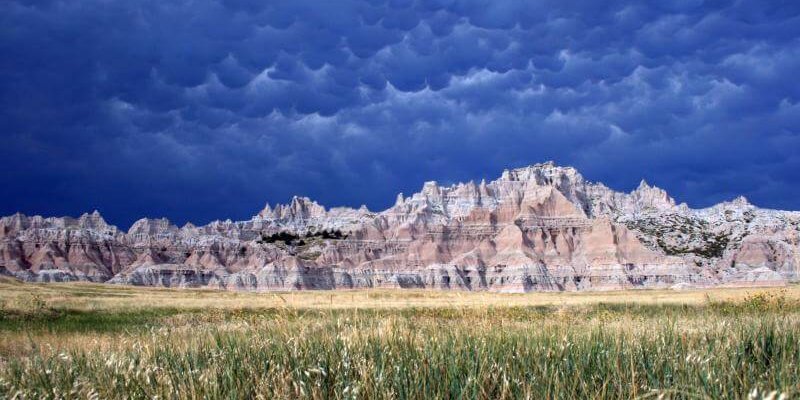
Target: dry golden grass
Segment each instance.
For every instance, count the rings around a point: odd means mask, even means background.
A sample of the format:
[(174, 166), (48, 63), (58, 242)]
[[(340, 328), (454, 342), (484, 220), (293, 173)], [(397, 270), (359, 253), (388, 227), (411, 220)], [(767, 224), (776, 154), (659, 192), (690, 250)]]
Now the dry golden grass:
[(31, 307), (31, 301), (41, 301), (50, 307), (85, 311), (155, 309), (163, 308), (197, 310), (212, 308), (221, 309), (307, 308), (314, 309), (365, 309), (410, 308), (489, 307), (571, 306), (591, 305), (600, 303), (623, 304), (678, 304), (697, 305), (711, 301), (720, 302), (736, 301), (761, 293), (770, 293), (780, 290), (788, 300), (800, 300), (800, 286), (793, 285), (782, 288), (724, 288), (681, 290), (645, 290), (590, 292), (568, 292), (511, 294), (506, 293), (423, 290), (391, 290), (385, 289), (363, 290), (278, 292), (233, 292), (204, 289), (161, 289), (84, 283), (30, 284), (5, 279), (0, 282), (0, 303), (7, 309), (23, 309)]
[(79, 283), (61, 284), (28, 284), (0, 278), (0, 398), (186, 398), (630, 398), (743, 398), (758, 390), (757, 398), (800, 395), (800, 287), (720, 289), (680, 291), (654, 290), (608, 292), (508, 294), (410, 290), (372, 290), (313, 292), (256, 293), (143, 288)]

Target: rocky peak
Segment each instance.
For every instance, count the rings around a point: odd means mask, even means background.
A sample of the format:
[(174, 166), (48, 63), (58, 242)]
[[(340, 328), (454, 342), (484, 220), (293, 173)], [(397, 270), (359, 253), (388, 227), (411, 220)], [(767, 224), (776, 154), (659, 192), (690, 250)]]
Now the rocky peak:
[(666, 191), (658, 187), (649, 185), (643, 178), (638, 187), (632, 191), (630, 195), (635, 204), (635, 208), (639, 210), (647, 210), (651, 209), (656, 210), (667, 210), (675, 207), (675, 200), (669, 196)]
[(580, 173), (573, 167), (564, 167), (556, 165), (552, 160), (547, 162), (535, 164), (530, 166), (509, 170), (505, 170), (501, 176), (500, 181), (514, 181), (533, 182), (539, 185), (554, 185), (559, 186), (566, 185), (573, 186), (584, 183), (584, 179)]
[(322, 206), (307, 197), (294, 196), (288, 204), (279, 204), (272, 208), (267, 204), (263, 210), (256, 216), (257, 219), (270, 220), (304, 220), (316, 217), (320, 217), (326, 215), (326, 209)]
[(490, 188), (485, 179), (484, 180), (483, 178), (478, 186), (478, 192), (483, 202), (486, 199), (491, 197), (492, 193)]
[(732, 206), (745, 208), (746, 207), (753, 207), (753, 206), (745, 196), (740, 195), (731, 201), (730, 203)]
[(77, 221), (77, 226), (81, 228), (87, 229), (91, 229), (99, 231), (103, 231), (116, 230), (116, 228), (108, 225), (98, 210), (94, 210), (91, 214), (85, 213), (80, 216)]
[(18, 212), (10, 216), (0, 218), (0, 225), (13, 229), (17, 231), (22, 230), (27, 228), (29, 224), (29, 218), (25, 215)]
[(327, 212), (326, 208), (310, 198), (303, 196), (293, 196), (289, 202), (285, 204), (276, 204), (273, 209), (268, 202), (264, 208), (256, 215), (265, 219), (279, 219), (308, 218), (317, 215), (321, 215)]
[(7, 236), (14, 236), (19, 232), (24, 230), (28, 228), (30, 224), (27, 216), (18, 212), (12, 215), (0, 218), (0, 238), (3, 238)]
[(422, 193), (427, 197), (439, 197), (441, 194), (441, 189), (438, 185), (437, 181), (427, 181), (423, 184)]
[(274, 217), (273, 210), (270, 205), (269, 203), (266, 203), (264, 207), (256, 216), (257, 219), (265, 219), (272, 218)]
[(346, 231), (367, 220), (376, 216), (364, 205), (357, 209), (346, 207), (333, 207), (328, 209), (307, 197), (294, 196), (288, 204), (279, 204), (272, 208), (268, 205), (250, 221), (243, 223), (242, 227), (251, 226), (257, 226), (261, 229), (276, 230), (297, 233), (303, 233), (310, 230), (339, 230)]
[(516, 197), (515, 193), (508, 193), (510, 189), (519, 186), (516, 182), (520, 182), (529, 190), (536, 191), (536, 187), (547, 186), (553, 187), (559, 191), (570, 201), (582, 209), (586, 214), (591, 214), (591, 203), (587, 197), (587, 191), (591, 186), (575, 168), (558, 166), (552, 161), (544, 162), (526, 167), (503, 171), (501, 178), (489, 184), (492, 189), (499, 189), (497, 195), (504, 195), (500, 193)]
[(741, 213), (758, 208), (752, 204), (743, 196), (739, 196), (731, 200), (719, 203), (706, 209), (706, 211), (721, 212), (731, 213), (732, 212), (737, 213)]
[(143, 218), (138, 220), (132, 225), (128, 231), (128, 235), (136, 235), (153, 236), (176, 233), (180, 230), (166, 218), (159, 218), (155, 219), (147, 218)]

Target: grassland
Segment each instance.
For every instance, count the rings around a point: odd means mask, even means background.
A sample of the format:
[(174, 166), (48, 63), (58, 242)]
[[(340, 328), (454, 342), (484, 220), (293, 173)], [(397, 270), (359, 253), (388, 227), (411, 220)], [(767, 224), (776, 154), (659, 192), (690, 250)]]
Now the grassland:
[(363, 291), (271, 293), (234, 293), (199, 290), (165, 290), (82, 284), (32, 285), (3, 279), (0, 284), (0, 398), (364, 398), (748, 398), (795, 398), (800, 396), (800, 288), (629, 292), (508, 294), (418, 291)]

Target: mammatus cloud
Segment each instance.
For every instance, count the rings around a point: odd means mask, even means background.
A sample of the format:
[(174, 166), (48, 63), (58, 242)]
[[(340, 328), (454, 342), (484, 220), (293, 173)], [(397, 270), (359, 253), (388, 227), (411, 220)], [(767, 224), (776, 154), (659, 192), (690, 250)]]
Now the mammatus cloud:
[(697, 207), (744, 194), (760, 206), (800, 209), (800, 105), (800, 85), (792, 84), (793, 72), (800, 69), (800, 5), (739, 1), (676, 1), (644, 6), (636, 2), (596, 2), (590, 5), (559, 1), (523, 2), (473, 1), (310, 2), (201, 1), (60, 2), (8, 1), (0, 4), (0, 129), (3, 140), (0, 182), (8, 193), (0, 202), (1, 213), (76, 214), (95, 206), (121, 226), (144, 214), (200, 222), (221, 216), (244, 219), (267, 201), (281, 202), (293, 194), (309, 195), (328, 205), (387, 207), (398, 191), (413, 192), (428, 178), (445, 182), (492, 177), (505, 168), (551, 159), (580, 168), (590, 179), (603, 181), (618, 189), (630, 189), (643, 177)]

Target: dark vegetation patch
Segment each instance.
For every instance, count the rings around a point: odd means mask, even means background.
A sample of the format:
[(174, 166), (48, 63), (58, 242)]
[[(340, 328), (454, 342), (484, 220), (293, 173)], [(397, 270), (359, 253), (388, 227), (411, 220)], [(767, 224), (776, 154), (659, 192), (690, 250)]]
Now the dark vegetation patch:
[(3, 310), (0, 314), (0, 331), (48, 332), (53, 333), (78, 332), (93, 332), (102, 333), (144, 330), (153, 326), (157, 326), (164, 317), (189, 312), (185, 310), (171, 309), (156, 309), (121, 311), (96, 311), (66, 310), (50, 308), (43, 310), (31, 311)]
[(302, 259), (311, 261), (312, 260), (316, 260), (321, 254), (321, 252), (315, 251), (311, 251), (299, 254), (298, 253), (298, 257)]
[(300, 246), (305, 245), (307, 241), (314, 239), (333, 240), (337, 240), (346, 239), (348, 235), (343, 233), (339, 229), (335, 230), (310, 231), (300, 235), (285, 231), (283, 231), (269, 235), (262, 234), (261, 238), (256, 242), (262, 244), (269, 244), (279, 242), (289, 245)]
[(664, 254), (676, 256), (692, 254), (706, 258), (721, 258), (731, 241), (731, 234), (723, 232), (711, 232), (711, 227), (705, 221), (688, 218), (675, 214), (660, 218), (651, 217), (627, 222), (626, 226), (630, 229), (637, 231), (644, 235), (639, 238), (649, 247), (661, 250)]

